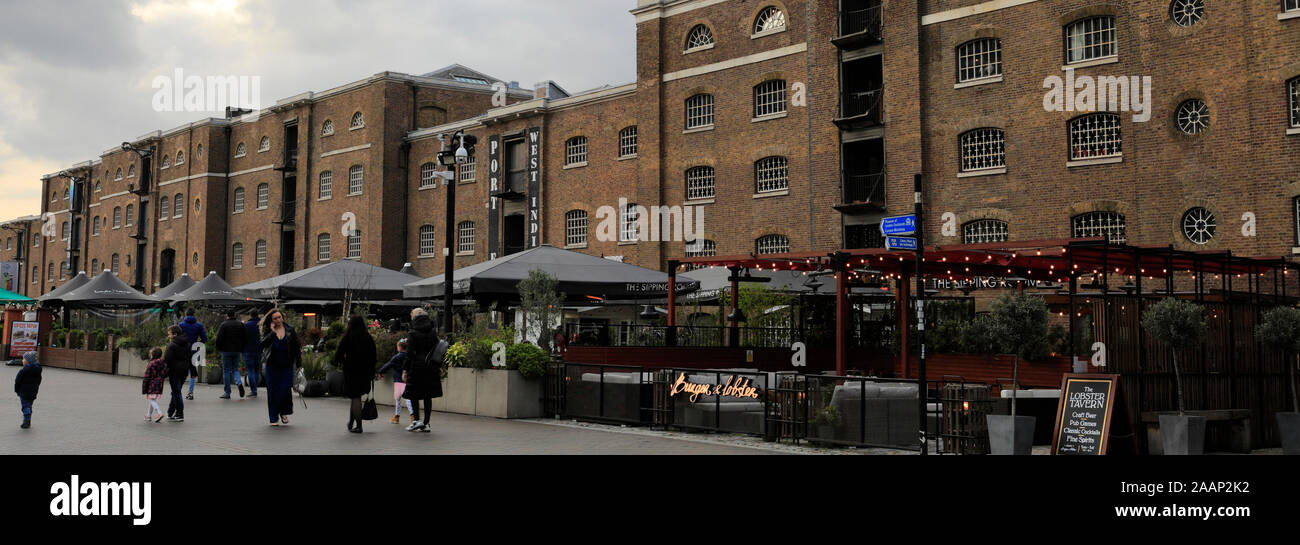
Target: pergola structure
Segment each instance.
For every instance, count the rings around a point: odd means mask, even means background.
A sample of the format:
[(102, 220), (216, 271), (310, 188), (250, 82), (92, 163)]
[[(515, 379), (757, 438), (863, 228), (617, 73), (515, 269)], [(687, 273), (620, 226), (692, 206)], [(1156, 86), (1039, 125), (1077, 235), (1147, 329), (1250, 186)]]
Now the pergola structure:
[[(1138, 246), (1108, 243), (1104, 238), (1087, 239), (1056, 239), (976, 244), (930, 246), (925, 249), (922, 271), (925, 278), (956, 280), (997, 277), (1018, 283), (1022, 288), (1028, 282), (1060, 283), (1061, 294), (1069, 296), (1070, 316), (1075, 316), (1075, 296), (1110, 293), (1131, 295), (1170, 294), (1204, 300), (1208, 294), (1218, 289), (1228, 297), (1243, 296), (1258, 304), (1266, 296), (1280, 302), (1288, 297), (1288, 283), (1299, 277), (1290, 275), (1290, 270), (1300, 270), (1300, 265), (1282, 257), (1266, 258), (1238, 257), (1230, 251), (1187, 251), (1168, 246)], [(836, 371), (845, 374), (848, 347), (847, 330), (849, 310), (848, 293), (853, 284), (872, 279), (897, 279), (898, 318), (903, 336), (903, 362), (907, 361), (910, 285), (917, 271), (916, 252), (879, 249), (858, 249), (841, 251), (689, 258), (669, 261), (667, 342), (672, 346), (675, 339), (675, 278), (680, 265), (730, 268), (732, 292), (736, 294), (743, 270), (792, 270), (814, 275), (833, 274), (836, 278)], [(733, 345), (740, 335), (734, 296), (729, 323)], [(1177, 273), (1189, 273), (1192, 290), (1175, 293)], [(1080, 293), (1080, 277), (1092, 279), (1082, 287), (1091, 291)], [(1075, 320), (1069, 320), (1072, 339)], [(1290, 292), (1300, 296), (1300, 288)], [(1120, 287), (1111, 282), (1123, 280)]]

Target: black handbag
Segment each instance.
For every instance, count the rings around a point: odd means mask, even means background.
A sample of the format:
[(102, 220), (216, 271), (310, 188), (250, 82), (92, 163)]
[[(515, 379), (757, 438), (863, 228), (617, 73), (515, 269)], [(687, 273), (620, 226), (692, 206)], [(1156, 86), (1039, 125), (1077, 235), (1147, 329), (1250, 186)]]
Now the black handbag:
[(361, 420), (376, 420), (378, 417), (378, 411), (376, 402), (373, 396), (374, 381), (372, 379), (372, 387), (368, 398), (363, 403), (361, 414)]

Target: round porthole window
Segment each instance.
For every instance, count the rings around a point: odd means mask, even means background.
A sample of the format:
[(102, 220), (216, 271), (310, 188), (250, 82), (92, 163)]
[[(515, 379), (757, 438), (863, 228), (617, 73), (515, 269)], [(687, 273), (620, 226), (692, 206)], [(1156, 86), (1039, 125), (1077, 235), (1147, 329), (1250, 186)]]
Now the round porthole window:
[(1170, 16), (1172, 21), (1179, 26), (1184, 27), (1189, 27), (1202, 20), (1204, 13), (1204, 0), (1175, 0), (1171, 3), (1170, 12)]
[(1216, 218), (1212, 212), (1202, 207), (1196, 207), (1188, 210), (1183, 216), (1182, 221), (1183, 233), (1188, 240), (1199, 245), (1207, 244), (1214, 236), (1216, 231)]
[(1184, 133), (1192, 135), (1199, 134), (1208, 128), (1210, 121), (1209, 108), (1202, 100), (1196, 99), (1191, 99), (1183, 102), (1179, 107), (1176, 114), (1176, 121), (1178, 129)]

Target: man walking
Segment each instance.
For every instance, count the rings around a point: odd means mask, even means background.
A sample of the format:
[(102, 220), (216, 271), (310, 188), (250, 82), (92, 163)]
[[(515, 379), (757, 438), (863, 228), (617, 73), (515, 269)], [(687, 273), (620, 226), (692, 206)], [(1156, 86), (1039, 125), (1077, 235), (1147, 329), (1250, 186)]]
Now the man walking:
[(232, 377), (241, 398), (245, 397), (245, 390), (239, 373), (240, 359), (245, 349), (247, 342), (247, 331), (243, 323), (237, 320), (233, 311), (228, 311), (225, 315), (225, 320), (220, 324), (216, 339), (216, 348), (220, 353), (223, 375), (224, 393), (220, 399), (231, 399), (231, 391)]
[[(185, 339), (191, 347), (197, 342), (201, 342), (206, 344), (208, 340), (205, 327), (195, 316), (193, 309), (187, 311), (185, 319), (179, 325), (183, 332)], [(186, 399), (190, 400), (194, 399), (193, 394), (195, 383), (199, 372), (195, 365), (191, 364), (188, 369), (189, 373), (189, 386)], [(192, 349), (190, 353), (191, 357), (199, 351)]]
[(250, 397), (257, 397), (258, 384), (261, 378), (261, 354), (258, 312), (254, 311), (249, 314), (249, 319), (243, 324), (246, 332), (243, 352), (245, 367), (245, 373), (251, 390)]
[(188, 370), (192, 367), (190, 361), (191, 354), (190, 345), (186, 341), (186, 335), (180, 326), (172, 325), (168, 330), (169, 343), (165, 348), (163, 358), (168, 367), (168, 378), (171, 390), (171, 399), (168, 410), (168, 418), (173, 421), (184, 422), (184, 406), (181, 393)]

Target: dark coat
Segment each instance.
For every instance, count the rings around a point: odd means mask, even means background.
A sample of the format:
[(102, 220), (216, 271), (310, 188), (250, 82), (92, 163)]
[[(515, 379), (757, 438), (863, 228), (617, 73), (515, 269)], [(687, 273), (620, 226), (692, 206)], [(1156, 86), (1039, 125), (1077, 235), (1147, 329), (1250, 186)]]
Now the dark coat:
[(235, 319), (227, 319), (221, 323), (218, 329), (216, 340), (216, 349), (220, 352), (243, 352), (245, 348), (247, 331), (243, 323)]
[(159, 395), (163, 394), (164, 385), (167, 381), (168, 371), (167, 364), (161, 359), (150, 360), (145, 372), (142, 383), (142, 395), (148, 395), (150, 394)]
[(189, 344), (196, 342), (201, 342), (206, 343), (208, 340), (205, 327), (202, 323), (198, 322), (197, 318), (193, 316), (187, 316), (179, 325), (187, 338)]
[(248, 353), (255, 353), (261, 350), (260, 344), (261, 336), (259, 329), (259, 320), (255, 319), (250, 319), (244, 323), (246, 334), (246, 343), (243, 352)]
[(391, 370), (393, 374), (393, 382), (398, 383), (405, 383), (402, 374), (407, 358), (407, 352), (397, 352), (389, 361), (377, 371), (377, 374), (382, 374)]
[(184, 334), (174, 336), (164, 350), (164, 355), (163, 359), (166, 363), (168, 367), (168, 376), (171, 378), (185, 378), (189, 373), (191, 366), (191, 362), (192, 352)]
[[(285, 339), (288, 343), (288, 356), (293, 367), (298, 368), (302, 366), (302, 345), (294, 329), (289, 324), (285, 323), (284, 325), (286, 333)], [(260, 361), (264, 366), (270, 363), (273, 342), (276, 338), (275, 334), (268, 326), (267, 330), (261, 337), (260, 344), (262, 353)]]
[(414, 320), (407, 338), (408, 347), (404, 370), (407, 374), (406, 388), (402, 397), (416, 400), (442, 397), (441, 374), (441, 362), (432, 363), (426, 360), (436, 349), (439, 339), (428, 316), (419, 316)]
[(333, 358), (333, 364), (343, 371), (345, 383), (344, 389), (346, 397), (357, 398), (369, 392), (374, 375), (377, 361), (376, 347), (372, 337), (366, 333), (353, 338), (346, 336), (340, 341)]
[(25, 364), (15, 376), (15, 380), (14, 391), (21, 399), (34, 400), (36, 399), (42, 378), (42, 369), (39, 363)]

